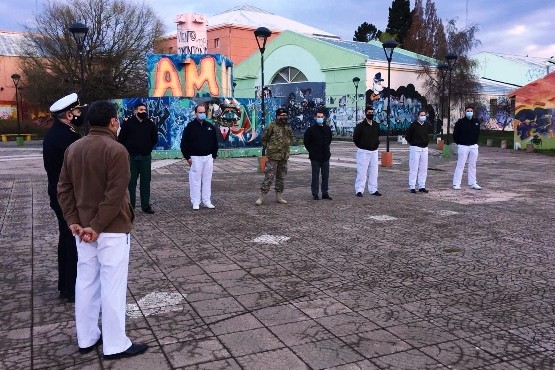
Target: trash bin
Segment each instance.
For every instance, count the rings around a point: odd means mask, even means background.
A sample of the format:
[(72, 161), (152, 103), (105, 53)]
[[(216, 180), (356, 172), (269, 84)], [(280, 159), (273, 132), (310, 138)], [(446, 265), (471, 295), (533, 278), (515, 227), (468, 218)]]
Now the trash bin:
[(22, 136), (17, 136), (16, 138), (17, 146), (23, 146), (24, 144), (24, 137)]

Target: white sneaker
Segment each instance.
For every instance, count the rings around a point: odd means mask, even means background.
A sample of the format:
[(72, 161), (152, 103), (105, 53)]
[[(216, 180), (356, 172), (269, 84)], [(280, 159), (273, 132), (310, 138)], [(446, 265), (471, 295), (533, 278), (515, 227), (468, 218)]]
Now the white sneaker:
[(200, 208), (201, 207), (197, 204), (193, 204), (193, 210), (199, 210)]
[(482, 189), (481, 186), (480, 186), (476, 183), (470, 186), (471, 189), (480, 190)]
[(461, 186), (459, 185), (453, 185), (453, 189), (456, 190), (461, 190)]
[(204, 206), (209, 209), (213, 209), (216, 207), (210, 202), (206, 203), (203, 203)]

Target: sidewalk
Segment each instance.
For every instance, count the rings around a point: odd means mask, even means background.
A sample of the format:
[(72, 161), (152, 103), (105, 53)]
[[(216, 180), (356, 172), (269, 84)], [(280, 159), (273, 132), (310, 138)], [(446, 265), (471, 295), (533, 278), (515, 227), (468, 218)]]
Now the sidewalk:
[(217, 209), (193, 211), (188, 200), (187, 169), (183, 160), (154, 163), (152, 190), (154, 216), (138, 212), (133, 232), (128, 291), (127, 328), (131, 340), (148, 342), (151, 348), (143, 355), (125, 360), (103, 361), (101, 349), (84, 356), (77, 353), (73, 306), (57, 298), (57, 223), (49, 206), (39, 141), (19, 148), (9, 142), (0, 144), (0, 269), (2, 277), (0, 316), (0, 369), (500, 369), (555, 369), (555, 244), (555, 163), (553, 157), (495, 148), (480, 148), (478, 179), (483, 191), (450, 189), (456, 156), (444, 159), (436, 149), (431, 151), (427, 184), (430, 194), (408, 193), (408, 147), (391, 142), (395, 166), (379, 170), (379, 189), (383, 197), (354, 197), (354, 146), (349, 142), (333, 143), (330, 182), (331, 201), (313, 201), (310, 192), (310, 164), (305, 154), (290, 160), (284, 196), (290, 204), (254, 206), (263, 176), (256, 172), (257, 158), (216, 159), (212, 197)]

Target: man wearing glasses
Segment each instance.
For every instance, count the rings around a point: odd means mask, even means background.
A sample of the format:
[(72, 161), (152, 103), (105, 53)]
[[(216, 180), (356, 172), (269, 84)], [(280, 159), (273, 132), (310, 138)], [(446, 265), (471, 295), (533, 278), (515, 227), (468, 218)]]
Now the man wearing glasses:
[(265, 176), (261, 186), (261, 193), (255, 204), (260, 205), (264, 204), (266, 195), (269, 191), (275, 177), (276, 204), (287, 204), (286, 200), (281, 197), (284, 189), (284, 181), (287, 170), (287, 164), (289, 157), (289, 149), (292, 139), (292, 130), (288, 122), (288, 116), (287, 111), (283, 108), (276, 109), (276, 120), (270, 123), (263, 131), (261, 140), (263, 148), (266, 152), (268, 159), (264, 172)]

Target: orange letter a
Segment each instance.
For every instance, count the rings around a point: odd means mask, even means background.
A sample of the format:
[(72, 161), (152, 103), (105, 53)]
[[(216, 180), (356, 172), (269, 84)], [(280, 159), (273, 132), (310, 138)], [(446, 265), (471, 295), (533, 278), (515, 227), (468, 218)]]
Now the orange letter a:
[(152, 95), (154, 97), (163, 97), (168, 89), (172, 90), (171, 91), (171, 96), (182, 96), (181, 84), (178, 73), (170, 59), (164, 57), (159, 60), (157, 64), (155, 79), (154, 91)]

